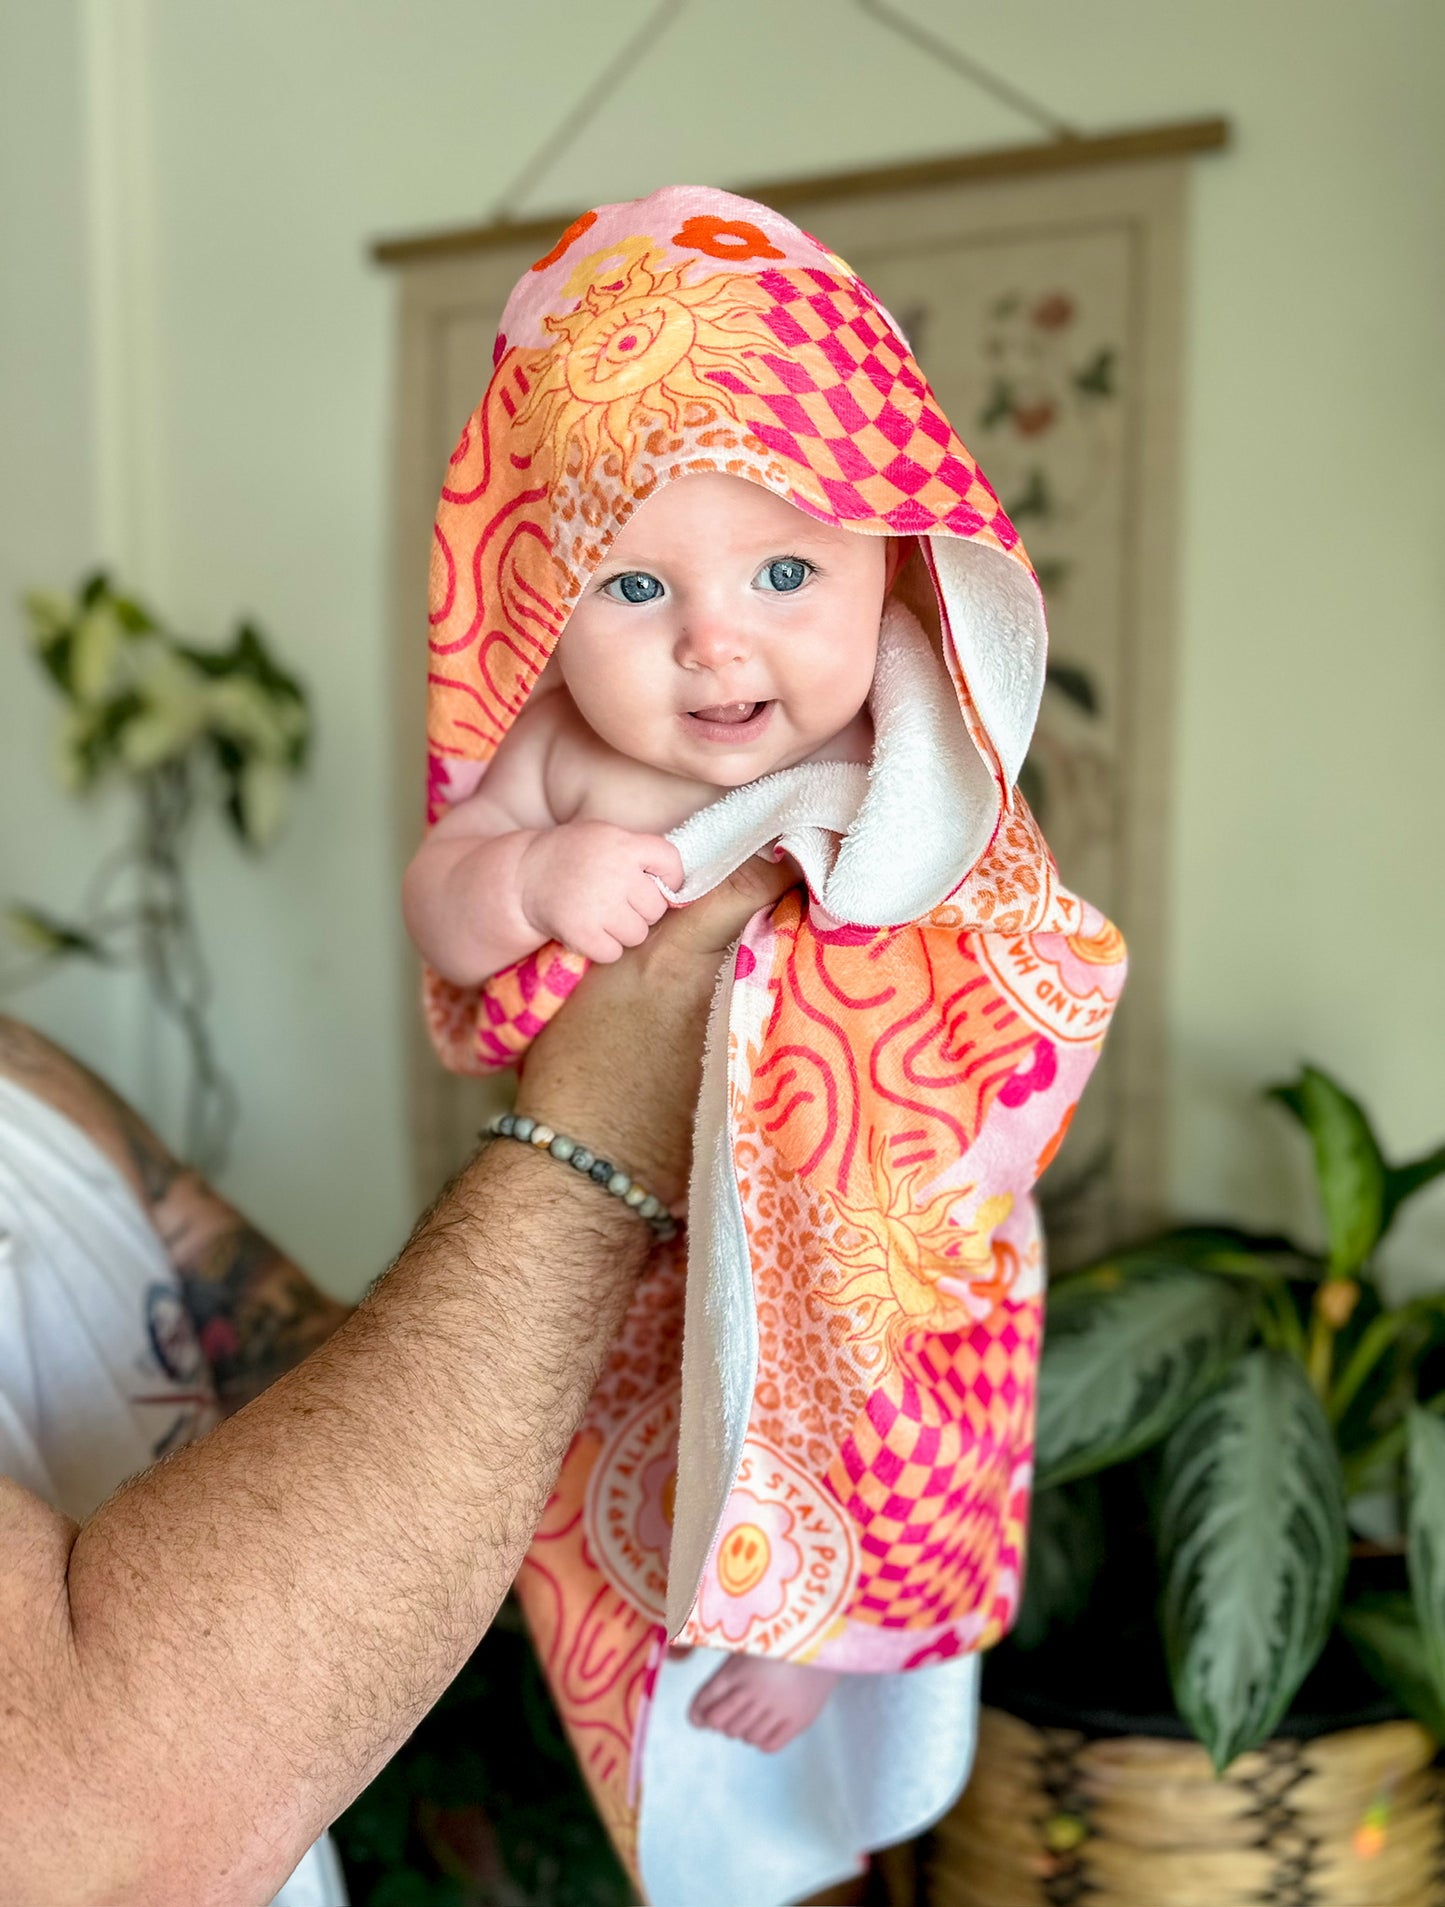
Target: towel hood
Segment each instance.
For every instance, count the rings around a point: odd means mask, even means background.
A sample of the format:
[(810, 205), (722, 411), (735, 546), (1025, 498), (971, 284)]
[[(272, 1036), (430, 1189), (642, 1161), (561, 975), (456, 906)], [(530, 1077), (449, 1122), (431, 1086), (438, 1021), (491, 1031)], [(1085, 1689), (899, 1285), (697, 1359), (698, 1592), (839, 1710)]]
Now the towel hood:
[(946, 419), (893, 319), (844, 261), (770, 208), (714, 189), (678, 186), (583, 214), (525, 274), (508, 299), (494, 349), (494, 375), (453, 452), (435, 523), (431, 575), (428, 719), (431, 818), (472, 792), (551, 654), (571, 610), (624, 522), (659, 485), (699, 472), (727, 472), (760, 484), (818, 519), (865, 534), (917, 538), (894, 591), (921, 619), (950, 676), (980, 768), (967, 832), (983, 851), (1005, 809), (1031, 737), (1044, 677), (1046, 634), (1040, 591), (1017, 534), (984, 475)]

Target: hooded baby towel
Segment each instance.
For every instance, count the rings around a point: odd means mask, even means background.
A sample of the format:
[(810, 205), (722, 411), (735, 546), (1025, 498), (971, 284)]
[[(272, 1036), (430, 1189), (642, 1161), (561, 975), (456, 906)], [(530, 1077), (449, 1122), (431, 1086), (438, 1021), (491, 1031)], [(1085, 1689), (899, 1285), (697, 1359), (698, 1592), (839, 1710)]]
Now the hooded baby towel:
[[(1122, 988), (1125, 952), (1116, 929), (1063, 887), (1015, 785), (1043, 687), (1045, 630), (1037, 585), (1013, 527), (931, 394), (896, 325), (845, 263), (768, 208), (710, 190), (674, 188), (582, 216), (518, 285), (504, 313), (491, 384), (455, 450), (434, 533), (430, 653), (430, 817), (473, 792), (621, 524), (659, 485), (699, 472), (730, 472), (857, 533), (916, 539), (886, 609), (871, 703), (876, 739), (872, 764), (805, 764), (734, 791), (675, 831), (691, 898), (760, 848), (781, 840), (807, 882), (749, 923), (715, 1001), (698, 1113), (686, 1240), (660, 1246), (604, 1372), (518, 1586), (556, 1698), (610, 1833), (656, 1907), (780, 1902), (855, 1871), (862, 1851), (913, 1833), (946, 1806), (968, 1772), (977, 1656), (1011, 1625), (1023, 1570), (1044, 1262), (1031, 1188), (1061, 1142)], [(584, 963), (553, 944), (472, 991), (427, 976), (427, 1021), (446, 1064), (467, 1072), (513, 1065), (576, 981)], [(776, 1758), (689, 1724), (685, 1706), (723, 1650), (846, 1671), (820, 1719)]]

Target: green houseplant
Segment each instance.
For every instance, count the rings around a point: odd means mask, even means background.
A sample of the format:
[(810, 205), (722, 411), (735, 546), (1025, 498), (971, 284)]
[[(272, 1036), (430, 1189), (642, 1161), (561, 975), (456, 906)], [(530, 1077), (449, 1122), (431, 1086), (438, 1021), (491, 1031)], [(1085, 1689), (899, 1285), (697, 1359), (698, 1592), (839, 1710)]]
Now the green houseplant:
[[(1445, 1172), (1445, 1147), (1404, 1165), (1389, 1165), (1361, 1105), (1327, 1074), (1308, 1067), (1294, 1083), (1269, 1089), (1309, 1136), (1328, 1243), (1324, 1254), (1224, 1227), (1180, 1228), (1060, 1280), (1051, 1292), (1040, 1388), (1037, 1513), (1020, 1643), (1026, 1649), (1082, 1620), (1108, 1552), (1129, 1554), (1157, 1597), (1158, 1632), (1178, 1713), (1221, 1769), (1270, 1738), (1333, 1637), (1343, 1633), (1373, 1679), (1437, 1738), (1445, 1741), (1445, 1291), (1390, 1304), (1374, 1256), (1405, 1201)], [(1134, 1487), (1122, 1511), (1111, 1477)], [(1126, 1529), (1130, 1500), (1143, 1511)]]
[(312, 720), (304, 688), (276, 660), (258, 628), (243, 621), (225, 646), (204, 647), (167, 628), (158, 615), (97, 572), (84, 579), (74, 596), (34, 592), (23, 602), (34, 654), (62, 706), (57, 755), (60, 780), (69, 791), (84, 795), (107, 781), (125, 784), (133, 800), (133, 821), (123, 845), (102, 860), (76, 915), (63, 919), (34, 905), (15, 903), (8, 908), (9, 933), (24, 955), (22, 966), (3, 977), (11, 987), (64, 960), (89, 960), (106, 969), (138, 965), (158, 1006), (180, 1032), (189, 1066), (184, 1150), (198, 1166), (212, 1171), (223, 1165), (236, 1110), (233, 1090), (216, 1052), (208, 1021), (211, 987), (187, 877), (186, 850), (197, 812), (213, 807), (243, 847), (258, 853), (276, 838), (294, 779), (307, 762)]

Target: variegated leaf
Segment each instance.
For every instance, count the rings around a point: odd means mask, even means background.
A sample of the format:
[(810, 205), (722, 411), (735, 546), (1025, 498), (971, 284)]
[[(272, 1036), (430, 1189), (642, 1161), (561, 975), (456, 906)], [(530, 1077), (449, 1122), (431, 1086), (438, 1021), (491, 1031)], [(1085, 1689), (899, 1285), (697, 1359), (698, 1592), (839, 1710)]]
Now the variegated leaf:
[(1161, 1618), (1176, 1703), (1220, 1769), (1270, 1735), (1323, 1647), (1335, 1613), (1347, 1559), (1347, 1530), (1339, 1460), (1324, 1413), (1297, 1360), (1258, 1348), (1240, 1360), (1223, 1382), (1182, 1421), (1164, 1446), (1157, 1530), (1164, 1589)]
[(1154, 1268), (1125, 1274), (1107, 1265), (1059, 1284), (1050, 1292), (1047, 1329), (1041, 1366), (1036, 1451), (1037, 1474), (1041, 1488), (1079, 1477), (1130, 1458), (1162, 1439), (1227, 1370), (1248, 1339), (1253, 1311), (1249, 1291), (1225, 1279), (1169, 1263)]

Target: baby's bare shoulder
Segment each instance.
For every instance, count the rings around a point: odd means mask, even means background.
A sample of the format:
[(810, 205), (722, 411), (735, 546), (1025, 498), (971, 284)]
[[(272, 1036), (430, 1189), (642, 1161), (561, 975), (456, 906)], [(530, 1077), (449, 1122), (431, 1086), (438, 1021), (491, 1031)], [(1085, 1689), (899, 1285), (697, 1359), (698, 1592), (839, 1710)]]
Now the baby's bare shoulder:
[(716, 796), (714, 790), (619, 752), (591, 729), (575, 708), (559, 719), (547, 766), (548, 798), (559, 822), (579, 820), (602, 821), (642, 833), (667, 833)]
[(519, 713), (496, 750), (476, 792), (447, 811), (432, 831), (432, 837), (483, 834), (552, 827), (560, 820), (549, 802), (549, 762), (565, 719), (564, 712), (550, 706), (560, 698), (554, 693), (534, 698)]
[(535, 696), (518, 715), (474, 799), (503, 798), (514, 813), (524, 806), (535, 819), (517, 820), (517, 826), (559, 825), (578, 820), (606, 821), (635, 831), (665, 833), (715, 797), (716, 791), (620, 753), (590, 727), (563, 685)]
[(613, 750), (587, 725), (564, 687), (547, 694), (535, 717), (538, 749), (548, 806), (557, 824), (582, 817), (589, 792), (607, 783)]

